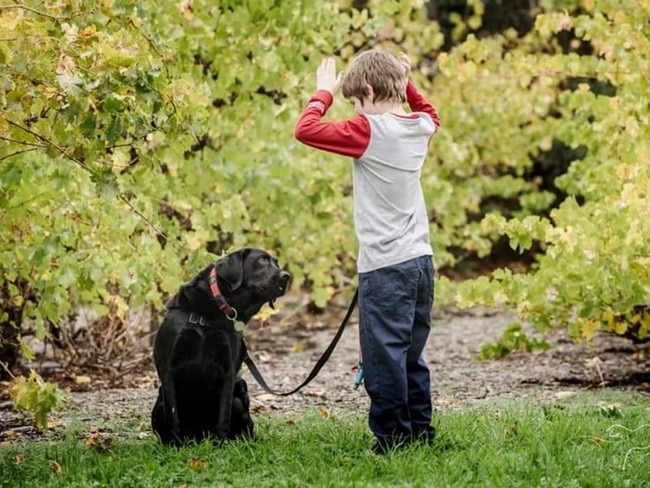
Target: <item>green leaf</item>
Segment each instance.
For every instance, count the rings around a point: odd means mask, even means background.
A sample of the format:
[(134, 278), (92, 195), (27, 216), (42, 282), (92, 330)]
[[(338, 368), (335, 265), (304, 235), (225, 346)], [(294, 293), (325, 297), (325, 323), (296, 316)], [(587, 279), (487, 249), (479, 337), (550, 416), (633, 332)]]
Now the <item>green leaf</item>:
[(14, 401), (15, 408), (22, 410), (32, 411), (34, 413), (35, 425), (38, 429), (45, 430), (48, 426), (48, 416), (51, 411), (62, 404), (64, 400), (63, 394), (54, 384), (46, 382), (32, 369), (28, 378), (21, 376), (15, 378), (9, 388), (9, 392)]

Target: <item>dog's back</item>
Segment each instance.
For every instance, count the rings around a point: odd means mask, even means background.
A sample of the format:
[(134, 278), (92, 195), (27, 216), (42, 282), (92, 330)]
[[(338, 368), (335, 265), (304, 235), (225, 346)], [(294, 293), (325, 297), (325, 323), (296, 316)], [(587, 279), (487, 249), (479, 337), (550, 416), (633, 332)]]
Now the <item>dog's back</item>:
[(242, 334), (234, 330), (232, 324), (211, 322), (193, 324), (187, 321), (187, 313), (177, 310), (171, 310), (162, 323), (154, 347), (154, 357), (157, 369), (163, 385), (163, 390), (172, 383), (175, 397), (175, 407), (180, 429), (175, 435), (185, 439), (200, 441), (206, 438), (230, 437), (228, 434), (217, 430), (217, 421), (223, 395), (228, 393), (222, 387), (232, 390), (233, 379), (240, 369), (244, 358), (244, 346)]

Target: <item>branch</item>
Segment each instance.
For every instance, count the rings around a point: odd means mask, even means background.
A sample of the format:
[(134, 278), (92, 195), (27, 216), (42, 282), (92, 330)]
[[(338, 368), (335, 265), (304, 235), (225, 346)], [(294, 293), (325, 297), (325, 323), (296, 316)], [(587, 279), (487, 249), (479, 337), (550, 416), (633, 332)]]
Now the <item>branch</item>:
[(12, 379), (16, 379), (16, 378), (12, 373), (8, 367), (7, 363), (3, 362), (0, 362), (0, 367), (5, 370)]
[(165, 233), (165, 232), (161, 230), (152, 223), (145, 215), (132, 205), (130, 201), (123, 195), (119, 195), (117, 198), (127, 205), (130, 209), (132, 211), (145, 222), (145, 224), (151, 228), (155, 233), (163, 238), (167, 241), (169, 241), (169, 237)]
[(19, 4), (15, 5), (0, 5), (0, 10), (19, 9), (25, 10), (41, 16), (49, 18), (53, 20), (67, 20), (71, 18), (70, 16), (64, 17), (55, 16), (35, 9), (34, 8)]
[(34, 151), (38, 149), (38, 147), (33, 147), (33, 148), (21, 150), (12, 153), (4, 156), (0, 158), (0, 162), (4, 160), (23, 153)]
[(14, 122), (6, 118), (8, 124), (9, 124), (31, 135), (47, 145), (51, 146), (61, 153), (65, 157), (74, 162), (84, 169), (92, 173), (93, 173), (91, 169), (84, 164), (84, 162), (70, 155), (61, 147), (57, 145), (57, 144), (38, 133), (33, 131), (30, 129)]
[(0, 140), (3, 140), (9, 142), (23, 145), (28, 146), (32, 146), (36, 148), (43, 148), (47, 147), (45, 145), (33, 143), (25, 141), (18, 140), (2, 136), (0, 136)]
[[(143, 32), (141, 28), (136, 25), (132, 18), (128, 23), (137, 31), (142, 35), (149, 44), (153, 50), (157, 53), (160, 59), (164, 61), (164, 57), (155, 42), (147, 35)], [(168, 67), (166, 62), (163, 62), (163, 67), (165, 71), (167, 78), (169, 78), (169, 72)]]

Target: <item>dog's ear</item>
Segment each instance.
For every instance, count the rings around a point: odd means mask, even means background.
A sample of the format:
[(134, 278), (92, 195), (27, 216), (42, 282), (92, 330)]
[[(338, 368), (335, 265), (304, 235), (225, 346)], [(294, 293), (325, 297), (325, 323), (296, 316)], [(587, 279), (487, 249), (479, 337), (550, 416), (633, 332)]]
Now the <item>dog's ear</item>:
[(227, 282), (233, 292), (242, 286), (244, 278), (244, 263), (246, 256), (250, 253), (250, 249), (246, 248), (233, 252), (217, 262), (217, 271), (220, 278)]

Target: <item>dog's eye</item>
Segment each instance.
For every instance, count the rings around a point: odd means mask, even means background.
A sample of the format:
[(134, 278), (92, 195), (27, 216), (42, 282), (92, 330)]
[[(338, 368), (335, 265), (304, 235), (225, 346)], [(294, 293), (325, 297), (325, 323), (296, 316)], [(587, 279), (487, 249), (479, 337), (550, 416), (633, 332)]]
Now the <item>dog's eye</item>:
[(265, 256), (260, 256), (257, 261), (262, 264), (267, 264), (269, 262), (269, 258)]

